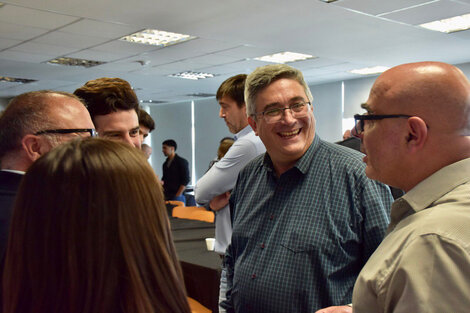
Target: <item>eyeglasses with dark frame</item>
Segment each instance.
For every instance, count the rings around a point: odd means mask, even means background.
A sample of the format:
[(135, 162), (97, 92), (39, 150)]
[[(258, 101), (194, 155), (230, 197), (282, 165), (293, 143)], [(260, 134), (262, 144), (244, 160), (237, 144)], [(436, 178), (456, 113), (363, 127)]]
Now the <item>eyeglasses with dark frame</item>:
[(274, 108), (253, 114), (254, 116), (258, 115), (262, 115), (267, 124), (275, 123), (281, 120), (285, 110), (290, 110), (293, 117), (296, 118), (300, 118), (305, 116), (308, 114), (308, 110), (311, 103), (309, 102), (302, 101), (293, 104), (287, 107), (281, 108)]
[(370, 120), (380, 120), (390, 118), (409, 118), (413, 116), (401, 114), (387, 115), (369, 115), (365, 114), (361, 115), (362, 114), (356, 114), (355, 116), (354, 114), (355, 126), (355, 135), (359, 135), (363, 133), (364, 129), (365, 121)]
[(90, 134), (90, 137), (96, 137), (99, 135), (98, 134), (95, 129), (88, 129), (84, 128), (86, 129), (55, 129), (39, 131), (35, 133), (34, 134), (34, 135), (51, 134), (62, 134), (81, 133), (86, 133), (86, 132)]

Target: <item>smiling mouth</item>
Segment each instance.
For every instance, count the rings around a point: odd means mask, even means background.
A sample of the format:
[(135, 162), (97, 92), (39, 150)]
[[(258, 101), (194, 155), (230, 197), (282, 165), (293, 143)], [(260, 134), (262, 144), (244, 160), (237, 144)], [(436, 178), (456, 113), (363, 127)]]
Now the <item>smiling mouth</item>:
[(301, 130), (301, 128), (290, 132), (279, 132), (279, 135), (284, 138), (287, 138), (295, 136), (299, 134)]

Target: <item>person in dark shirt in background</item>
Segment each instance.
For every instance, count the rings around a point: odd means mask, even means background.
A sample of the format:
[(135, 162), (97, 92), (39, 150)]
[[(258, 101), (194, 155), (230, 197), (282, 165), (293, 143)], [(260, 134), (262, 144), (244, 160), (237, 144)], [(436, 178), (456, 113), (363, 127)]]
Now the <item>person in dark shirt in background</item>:
[(175, 141), (169, 138), (162, 143), (162, 152), (167, 158), (163, 164), (162, 169), (163, 174), (162, 179), (164, 187), (165, 200), (177, 200), (186, 203), (184, 192), (185, 189), (190, 180), (189, 172), (188, 161), (176, 154), (177, 145)]

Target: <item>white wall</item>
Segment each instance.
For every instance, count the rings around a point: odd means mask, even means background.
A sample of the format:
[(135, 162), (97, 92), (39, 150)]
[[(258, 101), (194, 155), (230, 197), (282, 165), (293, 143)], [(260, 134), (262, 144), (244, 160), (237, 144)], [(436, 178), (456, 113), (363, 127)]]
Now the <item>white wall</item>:
[[(191, 172), (192, 161), (191, 122), (191, 102), (184, 102), (150, 107), (150, 113), (156, 124), (156, 128), (152, 133), (152, 137), (151, 144), (153, 149), (152, 158), (153, 168), (160, 177), (162, 176), (162, 165), (165, 159), (161, 151), (161, 145), (164, 140), (169, 139), (174, 139), (178, 145), (177, 153), (181, 156), (188, 160)], [(194, 101), (194, 106), (195, 112), (194, 116), (195, 138), (194, 149), (195, 147), (195, 161), (196, 179), (200, 178), (206, 171), (210, 162), (216, 155), (220, 139), (227, 136), (233, 136), (228, 130), (223, 119), (218, 116), (219, 110), (219, 106), (215, 98)]]

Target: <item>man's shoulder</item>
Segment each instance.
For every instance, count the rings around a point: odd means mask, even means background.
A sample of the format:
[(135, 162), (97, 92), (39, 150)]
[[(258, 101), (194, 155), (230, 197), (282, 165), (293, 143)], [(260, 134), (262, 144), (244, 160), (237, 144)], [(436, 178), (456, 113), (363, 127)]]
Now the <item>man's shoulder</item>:
[(15, 173), (7, 171), (0, 171), (0, 192), (15, 193), (16, 193), (20, 183), (23, 176), (22, 174)]
[(247, 133), (247, 134), (235, 141), (234, 145), (245, 145), (254, 147), (258, 150), (262, 150), (265, 151), (265, 149), (264, 145), (259, 137), (255, 135), (254, 131), (252, 129), (251, 131)]
[(326, 141), (320, 140), (318, 154), (318, 156), (323, 157), (327, 157), (330, 163), (336, 166), (344, 165), (346, 167), (351, 168), (355, 168), (359, 170), (362, 170), (366, 167), (362, 159), (365, 155), (353, 149), (333, 143), (328, 142)]
[(177, 154), (175, 154), (175, 159), (181, 162), (183, 162), (188, 163), (188, 161), (184, 158)]
[(254, 173), (254, 171), (258, 169), (263, 165), (264, 161), (265, 153), (261, 153), (248, 162), (244, 168), (240, 171), (240, 176), (247, 176), (251, 174), (249, 173)]

